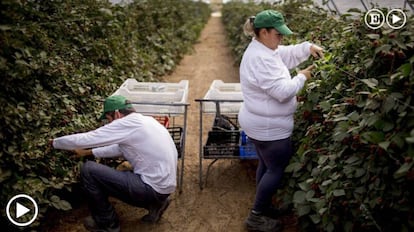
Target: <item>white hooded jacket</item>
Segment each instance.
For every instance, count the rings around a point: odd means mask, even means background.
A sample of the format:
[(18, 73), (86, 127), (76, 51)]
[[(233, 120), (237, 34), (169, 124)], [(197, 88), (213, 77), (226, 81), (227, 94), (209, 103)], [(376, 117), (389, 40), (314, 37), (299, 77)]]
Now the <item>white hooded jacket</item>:
[(297, 106), (296, 95), (303, 88), (306, 78), (302, 73), (292, 78), (289, 71), (307, 59), (310, 55), (311, 42), (304, 42), (300, 44), (287, 46), (279, 45), (277, 49), (273, 50), (267, 47), (255, 39), (253, 39), (247, 48), (243, 56), (240, 67), (240, 79), (242, 92), (244, 101), (240, 110), (238, 118), (241, 127), (246, 133), (251, 138), (262, 141), (270, 141), (284, 139), (291, 136), (293, 129), (294, 121), (293, 116)]
[(168, 130), (152, 117), (143, 115), (138, 113), (132, 113), (124, 117), (115, 120), (108, 124), (90, 132), (69, 135), (57, 138), (53, 140), (53, 146), (58, 149), (64, 149), (69, 150), (78, 149), (93, 148), (92, 152), (95, 157), (105, 158), (122, 156), (131, 163), (134, 173), (140, 175), (143, 182), (149, 185), (157, 192), (163, 194), (169, 194), (175, 191), (176, 185), (177, 158), (178, 156), (176, 147)]

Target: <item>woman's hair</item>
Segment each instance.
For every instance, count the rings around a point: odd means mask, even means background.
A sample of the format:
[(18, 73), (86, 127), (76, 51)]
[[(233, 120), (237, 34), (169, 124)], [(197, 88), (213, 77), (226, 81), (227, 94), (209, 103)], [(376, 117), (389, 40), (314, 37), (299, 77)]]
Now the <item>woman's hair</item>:
[[(246, 36), (257, 37), (259, 37), (259, 33), (262, 28), (255, 28), (254, 25), (255, 16), (250, 16), (246, 21), (243, 27), (243, 31)], [(274, 29), (270, 27), (268, 28), (263, 28), (266, 29), (268, 31), (272, 29)]]
[(258, 33), (256, 33), (253, 23), (255, 18), (255, 16), (250, 16), (246, 21), (243, 27), (243, 31), (246, 36), (250, 36), (253, 37), (258, 35)]

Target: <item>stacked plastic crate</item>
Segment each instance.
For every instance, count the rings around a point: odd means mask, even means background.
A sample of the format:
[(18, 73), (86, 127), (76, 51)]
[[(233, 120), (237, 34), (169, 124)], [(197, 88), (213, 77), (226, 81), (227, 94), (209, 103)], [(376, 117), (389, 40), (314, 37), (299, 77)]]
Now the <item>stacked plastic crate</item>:
[(149, 115), (177, 115), (184, 114), (185, 109), (184, 104), (187, 103), (189, 84), (189, 80), (183, 80), (177, 83), (151, 82), (139, 82), (135, 79), (130, 78), (126, 80), (112, 95), (120, 95), (124, 96), (133, 103), (133, 105), (137, 112)]
[(255, 150), (253, 145), (242, 130), (239, 125), (237, 120), (237, 116), (243, 100), (240, 83), (225, 83), (220, 80), (214, 80), (209, 89), (202, 100), (208, 100), (202, 104), (202, 113), (214, 113), (216, 114), (212, 130), (208, 132), (208, 138), (205, 146), (204, 147), (204, 158), (230, 158), (253, 159), (257, 158)]

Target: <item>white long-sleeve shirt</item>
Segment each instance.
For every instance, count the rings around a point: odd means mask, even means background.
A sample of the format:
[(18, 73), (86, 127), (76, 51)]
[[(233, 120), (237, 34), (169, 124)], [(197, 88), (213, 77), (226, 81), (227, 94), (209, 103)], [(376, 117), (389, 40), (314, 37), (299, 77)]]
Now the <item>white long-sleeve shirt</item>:
[(147, 116), (137, 113), (132, 113), (124, 117), (115, 120), (108, 124), (90, 132), (69, 135), (57, 138), (53, 140), (53, 146), (58, 149), (72, 150), (77, 149), (93, 148), (92, 152), (95, 157), (113, 157), (122, 156), (131, 163), (134, 173), (139, 174), (143, 182), (149, 185), (157, 192), (163, 194), (169, 194), (175, 191), (176, 185), (177, 157), (177, 150), (173, 140), (167, 129), (152, 117)]
[(249, 137), (262, 141), (268, 141), (284, 139), (290, 137), (292, 133), (294, 124), (293, 115), (297, 106), (296, 95), (303, 87), (306, 80), (306, 75), (300, 74), (292, 78), (289, 71), (307, 59), (310, 55), (310, 51), (311, 43), (307, 42), (295, 45), (285, 46), (279, 45), (277, 49), (273, 50), (267, 47), (255, 39), (253, 39), (247, 48), (243, 56), (240, 67), (240, 79), (242, 92), (244, 101), (239, 112), (239, 122), (241, 127)]

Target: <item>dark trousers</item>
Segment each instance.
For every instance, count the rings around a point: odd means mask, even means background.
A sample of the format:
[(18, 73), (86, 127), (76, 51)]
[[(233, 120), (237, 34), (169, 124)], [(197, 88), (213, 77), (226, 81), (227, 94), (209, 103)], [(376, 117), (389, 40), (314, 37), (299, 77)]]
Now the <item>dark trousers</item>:
[(251, 139), (255, 146), (259, 162), (256, 174), (256, 197), (253, 209), (257, 212), (263, 212), (272, 205), (272, 198), (279, 186), (285, 169), (288, 164), (293, 152), (292, 146), (290, 138), (272, 141), (260, 141)]
[(131, 205), (143, 208), (147, 208), (152, 204), (158, 204), (169, 196), (165, 194), (160, 194), (151, 187), (142, 181), (140, 176), (130, 171), (119, 171), (107, 166), (92, 161), (88, 161), (81, 167), (81, 181), (84, 189), (88, 197), (89, 208), (96, 223), (101, 226), (108, 226), (114, 222), (118, 222), (118, 217), (111, 203), (109, 202), (108, 197), (112, 196), (121, 200)]

